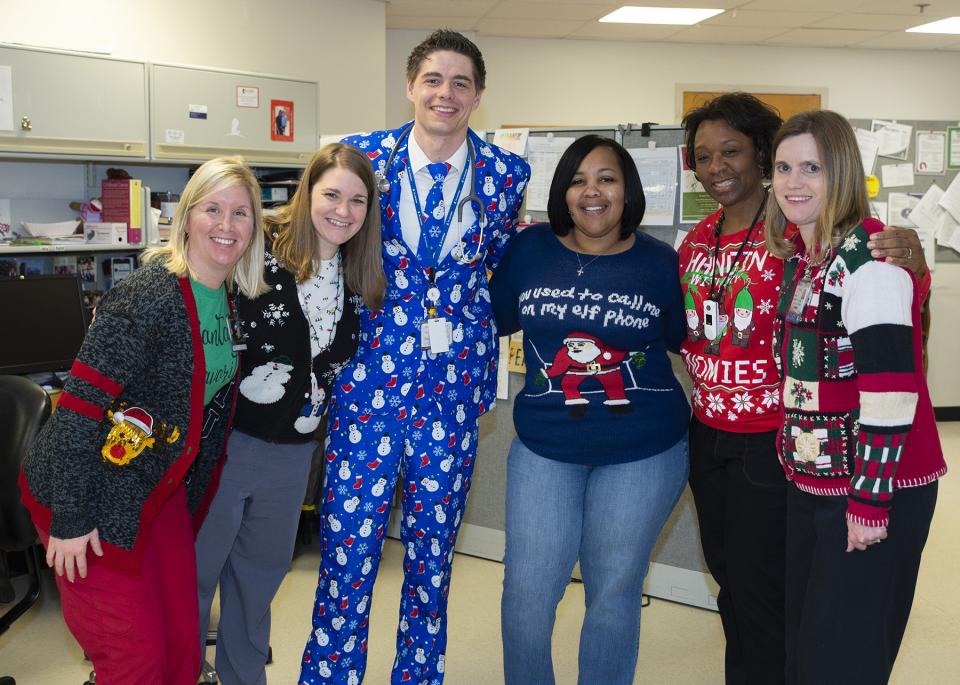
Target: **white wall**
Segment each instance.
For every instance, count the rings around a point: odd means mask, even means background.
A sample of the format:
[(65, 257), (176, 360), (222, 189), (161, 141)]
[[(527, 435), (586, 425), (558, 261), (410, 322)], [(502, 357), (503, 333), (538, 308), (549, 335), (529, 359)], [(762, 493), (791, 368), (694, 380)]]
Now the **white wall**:
[[(955, 88), (960, 70), (960, 52), (939, 52), (780, 48), (711, 45), (517, 39), (470, 36), (483, 52), (488, 72), (487, 87), (479, 110), (472, 116), (473, 127), (493, 129), (502, 124), (561, 126), (589, 126), (648, 121), (674, 125), (680, 120), (680, 92), (683, 85), (706, 89), (813, 89), (825, 94), (824, 105), (851, 118), (877, 118), (960, 120), (960, 89)], [(960, 338), (960, 263), (939, 264), (933, 282), (929, 380), (934, 406), (960, 406), (960, 364), (955, 363), (957, 342)], [(393, 125), (412, 117), (412, 108), (405, 97), (404, 72), (407, 54), (427, 32), (388, 30), (386, 42), (386, 121)]]
[[(760, 90), (765, 87), (802, 90), (812, 88), (826, 92), (826, 106), (852, 118), (885, 116), (909, 119), (960, 119), (960, 89), (954, 88), (960, 68), (960, 52), (937, 52), (783, 48), (715, 45), (551, 40), (473, 37), (483, 52), (488, 71), (487, 90), (472, 123), (478, 128), (492, 128), (505, 123), (582, 126), (647, 121), (670, 124), (680, 121), (678, 85)], [(401, 86), (406, 56), (425, 32), (387, 30), (387, 122), (399, 121), (410, 112)]]
[[(378, 0), (166, 0), (159, 2), (134, 0), (0, 0), (0, 42), (11, 42), (67, 49), (100, 50), (119, 57), (257, 72), (319, 81), (318, 125), (320, 132), (352, 131), (382, 127), (384, 120), (384, 49), (385, 5)], [(96, 84), (89, 84), (92, 97), (96, 92)]]

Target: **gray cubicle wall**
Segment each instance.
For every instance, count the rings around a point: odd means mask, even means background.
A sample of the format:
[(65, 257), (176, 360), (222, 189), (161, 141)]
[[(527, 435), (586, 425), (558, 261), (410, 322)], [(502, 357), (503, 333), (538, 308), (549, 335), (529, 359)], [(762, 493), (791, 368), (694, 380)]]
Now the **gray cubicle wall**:
[[(957, 121), (915, 120), (896, 119), (896, 123), (912, 126), (913, 130), (906, 161), (885, 157), (877, 157), (873, 173), (881, 179), (881, 166), (908, 162), (914, 166), (916, 158), (916, 131), (946, 131), (948, 127), (955, 127), (959, 125)], [(945, 191), (957, 175), (959, 171), (946, 169), (943, 174), (915, 174), (913, 186), (886, 188), (881, 186), (878, 196), (873, 201), (886, 202), (889, 192), (902, 192), (923, 195), (934, 182)], [(950, 248), (937, 245), (935, 249), (935, 262), (960, 262), (960, 253)], [(870, 130), (872, 119), (849, 119), (850, 123), (855, 127)], [(886, 224), (886, 217), (879, 217)]]
[[(512, 417), (513, 398), (523, 385), (522, 375), (511, 373), (509, 378), (510, 400), (497, 400), (497, 407), (481, 418), (478, 454), (470, 496), (458, 547), (460, 552), (497, 560), (502, 560), (504, 545), (504, 508), (506, 477), (506, 456), (515, 434)], [(654, 552), (647, 582), (647, 592), (651, 595), (703, 607), (715, 608), (716, 587), (707, 574), (701, 551), (695, 513), (688, 489), (661, 534)], [(678, 146), (682, 140), (682, 130), (676, 127), (650, 126), (647, 136), (629, 126), (532, 130), (530, 136), (580, 137), (591, 133), (614, 139), (628, 147), (647, 147), (650, 140), (661, 146)], [(655, 227), (645, 230), (672, 245), (677, 228)], [(676, 357), (673, 367), (689, 393), (690, 385), (681, 362)], [(546, 220), (546, 212), (527, 212), (535, 222)]]

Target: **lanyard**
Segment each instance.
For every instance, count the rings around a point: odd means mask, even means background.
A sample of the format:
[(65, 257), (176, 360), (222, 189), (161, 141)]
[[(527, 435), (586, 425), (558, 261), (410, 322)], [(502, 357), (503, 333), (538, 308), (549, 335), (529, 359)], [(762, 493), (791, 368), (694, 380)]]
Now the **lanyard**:
[(725, 215), (721, 214), (716, 232), (716, 240), (713, 252), (713, 261), (709, 293), (709, 299), (719, 301), (740, 261), (745, 249), (751, 238), (766, 204), (767, 190), (764, 189), (764, 200), (760, 205), (752, 221), (746, 237), (740, 246), (723, 280), (715, 291), (715, 284), (721, 238), (722, 224)]
[(459, 182), (452, 202), (449, 207), (442, 225), (440, 241), (430, 241), (428, 236), (423, 236), (424, 228), (424, 219), (422, 207), (419, 198), (415, 176), (410, 162), (408, 153), (406, 161), (407, 175), (414, 205), (423, 238), (422, 242), (430, 253), (430, 266), (435, 270), (439, 261), (439, 256), (447, 233), (452, 222), (453, 216), (458, 205), (467, 174), (466, 167), (461, 172)]

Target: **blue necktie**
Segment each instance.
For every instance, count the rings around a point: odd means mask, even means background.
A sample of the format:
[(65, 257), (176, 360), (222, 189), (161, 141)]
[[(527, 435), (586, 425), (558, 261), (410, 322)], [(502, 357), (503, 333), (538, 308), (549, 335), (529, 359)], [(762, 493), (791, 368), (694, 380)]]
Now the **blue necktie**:
[(447, 212), (443, 196), (443, 185), (450, 168), (446, 162), (428, 163), (427, 168), (433, 179), (433, 183), (427, 195), (425, 204), (422, 208), (422, 215), (421, 230), (417, 256), (423, 261), (430, 259), (433, 264), (437, 264), (445, 236), (443, 231)]

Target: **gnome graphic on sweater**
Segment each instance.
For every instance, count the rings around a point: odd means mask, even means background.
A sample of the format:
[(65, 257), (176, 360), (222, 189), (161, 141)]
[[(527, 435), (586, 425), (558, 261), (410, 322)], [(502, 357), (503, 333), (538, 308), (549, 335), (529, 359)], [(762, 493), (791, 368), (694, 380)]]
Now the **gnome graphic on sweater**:
[(731, 330), (731, 342), (733, 345), (745, 348), (748, 346), (751, 334), (757, 325), (753, 322), (753, 298), (748, 289), (745, 287), (739, 291), (734, 303), (734, 309), (733, 326)]
[(687, 324), (687, 328), (688, 342), (695, 343), (704, 337), (703, 328), (700, 318), (697, 312), (696, 305), (693, 297), (689, 291), (687, 291), (684, 298), (684, 305)]
[[(586, 333), (574, 332), (563, 339), (564, 346), (558, 350), (549, 369), (541, 369), (541, 373), (551, 379), (561, 377), (560, 385), (565, 399), (565, 404), (572, 407), (571, 414), (576, 417), (584, 414), (588, 401), (581, 393), (581, 386), (589, 379), (593, 379), (599, 384), (606, 395), (604, 403), (610, 410), (618, 413), (630, 410), (620, 365), (627, 356), (627, 352), (607, 347), (604, 343), (594, 336)], [(593, 384), (586, 384), (588, 389)]]

